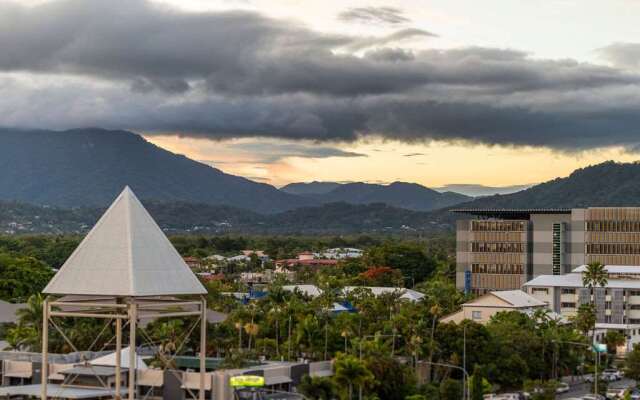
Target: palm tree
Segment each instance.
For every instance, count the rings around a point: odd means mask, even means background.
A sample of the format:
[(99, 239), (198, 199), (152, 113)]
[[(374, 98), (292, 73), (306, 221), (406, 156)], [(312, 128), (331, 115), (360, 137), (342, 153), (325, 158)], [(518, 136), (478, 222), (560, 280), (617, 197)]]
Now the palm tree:
[(29, 297), (25, 307), (16, 311), (16, 315), (18, 318), (18, 327), (12, 332), (14, 344), (18, 344), (23, 347), (27, 347), (32, 351), (41, 351), (43, 305), (44, 299), (41, 294), (36, 294)]
[(431, 378), (431, 363), (433, 360), (434, 347), (435, 331), (437, 319), (441, 312), (441, 307), (436, 303), (430, 308), (430, 312), (432, 315), (432, 324), (430, 333), (429, 358), (427, 366), (427, 382), (430, 382)]
[(595, 287), (598, 286), (603, 287), (607, 285), (608, 281), (607, 277), (608, 275), (604, 265), (601, 263), (596, 261), (591, 263), (587, 265), (585, 270), (582, 275), (582, 279), (583, 285), (591, 290), (591, 301), (594, 302), (595, 300), (594, 295)]
[(334, 379), (338, 387), (347, 387), (348, 389), (346, 399), (351, 400), (353, 397), (353, 390), (354, 386), (365, 386), (374, 379), (373, 374), (366, 367), (364, 363), (354, 356), (346, 355), (342, 355), (337, 358), (334, 366), (335, 372)]
[[(594, 311), (596, 310), (595, 299), (595, 287), (598, 286), (603, 287), (607, 285), (608, 281), (607, 277), (608, 275), (604, 265), (601, 262), (597, 261), (591, 263), (587, 265), (585, 270), (582, 275), (582, 281), (584, 286), (590, 289), (590, 303), (592, 306)], [(595, 331), (595, 323), (593, 328)]]

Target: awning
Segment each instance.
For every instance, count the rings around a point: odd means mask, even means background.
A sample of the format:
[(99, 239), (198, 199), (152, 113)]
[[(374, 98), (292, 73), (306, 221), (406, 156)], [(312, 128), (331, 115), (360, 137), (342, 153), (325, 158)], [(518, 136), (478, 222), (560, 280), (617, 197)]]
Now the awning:
[(287, 383), (291, 383), (292, 381), (290, 377), (286, 376), (276, 376), (272, 377), (265, 377), (265, 384), (266, 386), (277, 385)]

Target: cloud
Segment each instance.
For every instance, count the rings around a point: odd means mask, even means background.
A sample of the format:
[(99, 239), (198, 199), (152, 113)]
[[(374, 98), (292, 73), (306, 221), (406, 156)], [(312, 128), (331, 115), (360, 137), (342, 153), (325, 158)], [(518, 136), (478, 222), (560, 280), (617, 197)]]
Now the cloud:
[(599, 56), (610, 62), (617, 67), (629, 69), (640, 69), (640, 43), (618, 42), (601, 48), (596, 51)]
[(292, 143), (266, 142), (264, 141), (257, 141), (253, 142), (248, 142), (232, 144), (226, 146), (231, 150), (246, 152), (258, 157), (258, 159), (253, 161), (263, 164), (271, 164), (276, 163), (288, 157), (316, 158), (345, 157), (367, 157), (364, 154), (342, 150), (334, 147), (324, 146), (314, 144)]
[(405, 154), (402, 156), (407, 157), (411, 157), (424, 156), (427, 154), (425, 153), (408, 153), (410, 154)]
[(393, 25), (403, 24), (412, 21), (405, 16), (402, 10), (394, 7), (376, 7), (370, 6), (368, 7), (358, 7), (350, 8), (342, 12), (338, 15), (338, 19), (347, 22), (353, 22), (369, 24), (373, 23)]
[[(61, 0), (30, 7), (4, 2), (0, 4), (0, 125), (62, 129), (87, 126), (130, 129), (148, 133), (169, 133), (208, 138), (270, 137), (328, 142), (348, 142), (370, 137), (415, 142), (435, 140), (521, 146), (541, 146), (567, 151), (614, 145), (635, 146), (640, 144), (640, 73), (634, 69), (636, 46), (620, 43), (602, 52), (613, 62), (608, 66), (573, 61), (535, 58), (522, 51), (477, 47), (419, 51), (400, 47), (404, 39), (433, 38), (433, 33), (407, 28), (382, 37), (345, 36), (314, 31), (289, 20), (274, 19), (251, 11), (188, 13), (142, 0)], [(272, 149), (265, 160), (289, 156), (325, 157), (350, 155), (320, 144), (311, 148)]]

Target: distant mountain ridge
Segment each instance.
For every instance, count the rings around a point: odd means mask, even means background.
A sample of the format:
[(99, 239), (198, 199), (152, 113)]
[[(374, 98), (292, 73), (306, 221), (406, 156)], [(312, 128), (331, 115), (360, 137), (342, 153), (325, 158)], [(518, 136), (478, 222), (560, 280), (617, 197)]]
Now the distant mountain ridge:
[(459, 204), (452, 208), (571, 208), (609, 206), (640, 206), (640, 162), (624, 163), (619, 163), (612, 161), (602, 163), (575, 170), (568, 177), (555, 179), (512, 194), (490, 196)]
[(66, 207), (100, 207), (108, 205), (125, 186), (129, 185), (141, 199), (169, 202), (179, 201), (217, 205), (230, 205), (263, 213), (272, 213), (315, 204), (312, 200), (283, 192), (270, 185), (227, 174), (215, 168), (165, 150), (150, 143), (140, 136), (130, 132), (90, 128), (62, 131), (0, 129), (0, 200)]
[[(102, 207), (108, 205), (125, 185), (129, 185), (140, 199), (163, 202), (181, 202), (231, 206), (259, 213), (274, 213), (335, 202), (358, 204), (384, 203), (397, 207), (421, 211), (432, 210), (468, 200), (465, 196), (448, 193), (442, 194), (415, 184), (396, 183), (388, 185), (321, 183), (317, 182), (307, 185), (295, 185), (279, 190), (273, 186), (225, 173), (218, 169), (163, 149), (147, 141), (140, 135), (126, 131), (91, 128), (57, 131), (0, 128), (0, 200), (64, 207)], [(317, 193), (319, 186), (327, 193), (308, 195), (304, 191)]]
[(449, 184), (441, 187), (434, 187), (431, 189), (441, 192), (453, 192), (463, 194), (472, 197), (480, 197), (491, 196), (496, 194), (500, 194), (502, 195), (514, 193), (534, 186), (536, 184), (529, 184), (505, 186), (488, 186), (477, 184)]
[[(455, 217), (452, 213), (439, 213), (419, 212), (397, 208), (382, 204), (357, 205), (342, 203), (333, 203), (315, 207), (304, 207), (284, 212), (266, 215), (256, 213), (235, 207), (177, 202), (142, 202), (164, 231), (169, 234), (197, 233), (202, 234), (216, 234), (231, 233), (256, 234), (410, 234), (437, 233), (451, 231)], [(104, 208), (84, 208), (66, 209), (54, 207), (39, 206), (16, 202), (0, 202), (0, 234), (84, 234), (93, 226), (104, 211)]]
[(314, 195), (325, 194), (339, 187), (342, 183), (334, 182), (326, 182), (315, 181), (311, 182), (303, 182), (291, 183), (284, 186), (280, 188), (280, 190), (290, 194), (303, 195)]
[(446, 207), (463, 202), (471, 200), (470, 197), (458, 193), (448, 192), (442, 193), (415, 183), (396, 182), (386, 185), (358, 182), (341, 184), (336, 182), (313, 182), (309, 183), (296, 183), (285, 186), (280, 190), (307, 196), (323, 204), (341, 202), (352, 204), (364, 204), (383, 203), (395, 207), (418, 211), (428, 211)]

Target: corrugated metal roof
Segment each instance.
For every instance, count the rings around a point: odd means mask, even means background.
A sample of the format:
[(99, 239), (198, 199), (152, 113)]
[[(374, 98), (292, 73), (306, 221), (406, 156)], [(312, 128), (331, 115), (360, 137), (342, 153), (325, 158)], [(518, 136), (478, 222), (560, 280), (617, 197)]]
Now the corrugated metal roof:
[[(624, 265), (605, 265), (604, 268), (607, 273), (621, 274), (629, 273), (634, 274), (640, 274), (640, 266)], [(581, 273), (587, 271), (587, 265), (582, 265), (571, 271), (574, 273)]]
[(517, 308), (528, 307), (535, 307), (544, 306), (547, 304), (541, 301), (530, 295), (520, 290), (509, 290), (507, 291), (492, 291), (491, 294), (507, 302), (513, 306)]
[(144, 296), (184, 295), (191, 294), (206, 294), (205, 289), (131, 190), (126, 187), (48, 284), (43, 292), (50, 294), (79, 295)]
[[(527, 282), (522, 286), (527, 287), (568, 287), (577, 288), (584, 287), (582, 280), (582, 274), (578, 273), (570, 273), (563, 275), (541, 275)], [(608, 279), (608, 282), (605, 286), (605, 288), (640, 289), (640, 280), (626, 279)]]

